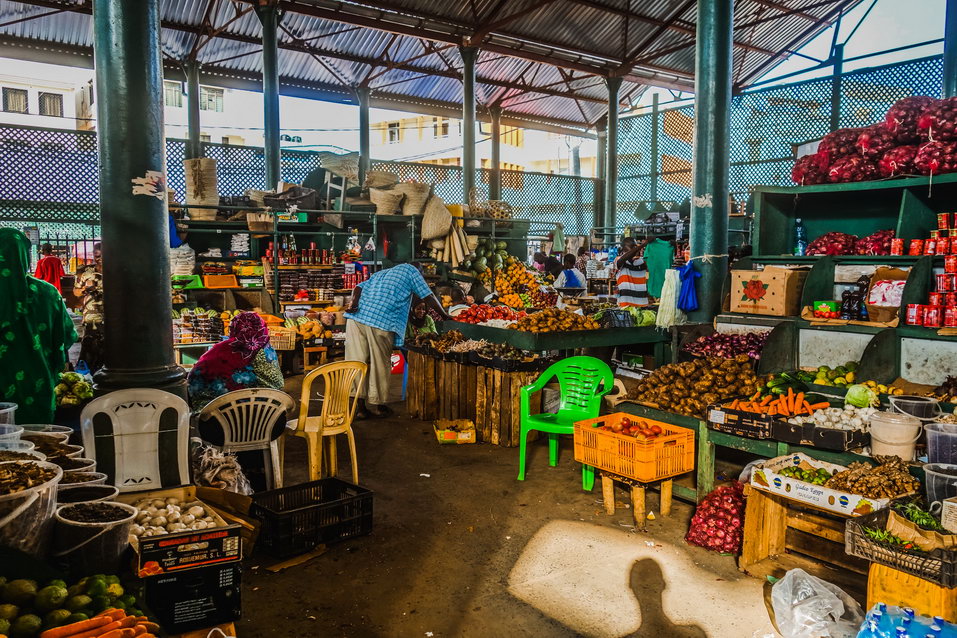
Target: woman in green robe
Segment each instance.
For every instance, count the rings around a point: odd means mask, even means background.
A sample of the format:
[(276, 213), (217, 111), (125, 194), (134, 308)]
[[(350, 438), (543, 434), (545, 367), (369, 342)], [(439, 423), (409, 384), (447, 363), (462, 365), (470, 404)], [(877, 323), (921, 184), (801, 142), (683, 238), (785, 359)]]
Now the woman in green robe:
[(52, 423), (55, 409), (54, 388), (68, 358), (68, 349), (76, 341), (77, 335), (62, 298), (54, 286), (28, 275), (30, 264), (28, 255), (31, 244), (23, 233), (13, 228), (0, 228), (0, 401), (15, 402), (18, 406), (15, 416), (17, 423)]

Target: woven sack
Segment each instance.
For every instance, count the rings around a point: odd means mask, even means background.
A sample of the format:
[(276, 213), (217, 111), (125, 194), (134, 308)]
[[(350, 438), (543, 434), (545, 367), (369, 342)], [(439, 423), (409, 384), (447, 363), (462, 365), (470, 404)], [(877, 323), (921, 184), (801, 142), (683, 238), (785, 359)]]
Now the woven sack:
[(422, 240), (426, 240), (435, 239), (447, 236), (451, 227), (452, 221), (452, 217), (451, 213), (445, 205), (444, 200), (436, 195), (432, 195), (426, 204), (422, 223), (421, 236)]
[(371, 202), (376, 205), (376, 213), (391, 215), (396, 213), (399, 209), (403, 197), (402, 193), (391, 190), (373, 188), (369, 190)]
[(275, 191), (266, 191), (254, 189), (246, 189), (245, 194), (257, 207), (265, 207), (264, 201), (265, 197), (275, 195)]
[(431, 186), (427, 184), (415, 183), (401, 183), (395, 185), (391, 190), (404, 194), (404, 199), (402, 205), (402, 215), (419, 215), (423, 214), (425, 207), (431, 193)]
[(371, 170), (366, 173), (364, 188), (388, 188), (397, 185), (399, 180), (397, 175), (387, 171)]

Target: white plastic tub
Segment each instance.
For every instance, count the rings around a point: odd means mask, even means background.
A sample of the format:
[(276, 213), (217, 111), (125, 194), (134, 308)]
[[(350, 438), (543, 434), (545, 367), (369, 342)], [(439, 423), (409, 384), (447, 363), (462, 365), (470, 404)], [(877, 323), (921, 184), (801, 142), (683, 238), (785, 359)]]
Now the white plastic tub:
[(908, 462), (913, 460), (916, 443), (922, 431), (922, 422), (916, 417), (905, 414), (889, 412), (876, 412), (870, 419), (871, 449), (872, 455), (897, 456)]
[(43, 484), (14, 493), (0, 495), (0, 545), (16, 549), (31, 555), (42, 557), (46, 552), (49, 543), (52, 517), (56, 507), (56, 488), (62, 477), (63, 471), (59, 466), (43, 461), (13, 461), (7, 463), (35, 463), (46, 469), (51, 469), (55, 471), (54, 477)]
[(11, 445), (20, 441), (21, 434), (23, 433), (23, 427), (10, 423), (0, 423), (0, 449), (7, 445)]
[(14, 415), (18, 407), (17, 403), (5, 402), (0, 402), (0, 424), (15, 424)]

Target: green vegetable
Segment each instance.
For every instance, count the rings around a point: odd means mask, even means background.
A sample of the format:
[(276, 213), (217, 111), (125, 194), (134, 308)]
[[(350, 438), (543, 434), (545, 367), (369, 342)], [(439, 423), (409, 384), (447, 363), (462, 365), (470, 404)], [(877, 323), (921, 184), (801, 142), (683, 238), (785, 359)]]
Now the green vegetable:
[(917, 551), (922, 551), (912, 543), (904, 540), (886, 530), (868, 527), (862, 527), (862, 532), (870, 539), (877, 542), (898, 546), (903, 549)]
[(872, 389), (865, 385), (861, 384), (856, 384), (849, 387), (845, 396), (845, 403), (852, 405), (859, 408), (871, 407), (875, 407), (879, 406), (879, 402), (878, 395)]
[(899, 503), (892, 506), (895, 510), (920, 527), (940, 532), (948, 533), (947, 531), (933, 515), (922, 508), (914, 502), (908, 502), (906, 503)]

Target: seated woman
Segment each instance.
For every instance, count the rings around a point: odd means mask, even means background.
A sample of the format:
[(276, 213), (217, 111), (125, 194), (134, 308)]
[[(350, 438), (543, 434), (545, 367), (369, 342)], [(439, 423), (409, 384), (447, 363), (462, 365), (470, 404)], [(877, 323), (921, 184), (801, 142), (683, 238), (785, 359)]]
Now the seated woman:
[(566, 254), (563, 259), (564, 268), (557, 277), (554, 283), (554, 288), (582, 288), (586, 287), (586, 280), (585, 276), (576, 266), (576, 257), (571, 254)]
[(436, 334), (437, 330), (434, 320), (428, 313), (428, 307), (425, 300), (414, 296), (411, 306), (410, 314), (406, 329), (405, 340), (407, 342), (422, 334)]
[(188, 376), (188, 390), (192, 409), (197, 412), (215, 398), (228, 392), (250, 388), (267, 388), (283, 390), (284, 382), (275, 350), (270, 346), (268, 329), (260, 316), (253, 312), (243, 312), (232, 319), (229, 338), (215, 345), (206, 352), (193, 367)]

